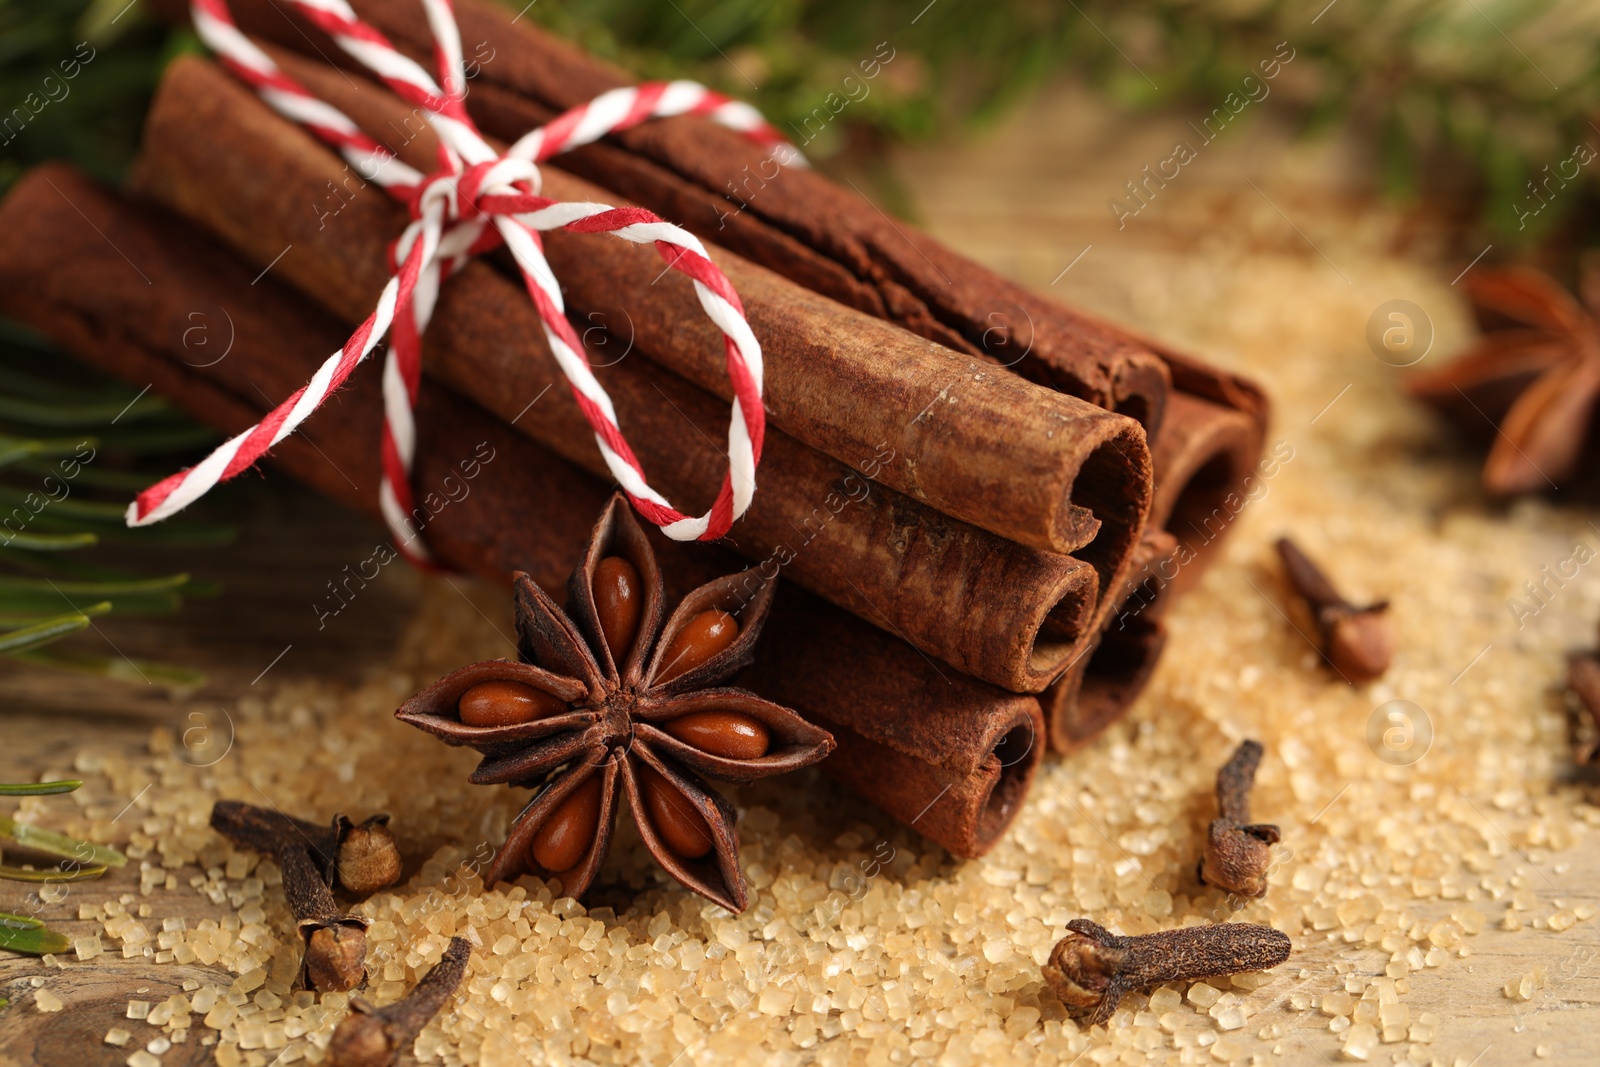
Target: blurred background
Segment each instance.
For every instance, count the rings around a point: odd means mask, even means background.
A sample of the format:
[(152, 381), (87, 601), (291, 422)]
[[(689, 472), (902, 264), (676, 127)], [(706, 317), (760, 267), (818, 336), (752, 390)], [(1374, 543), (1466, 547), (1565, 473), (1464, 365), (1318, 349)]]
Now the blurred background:
[[(1042, 90), (1074, 84), (1120, 114), (1177, 113), (1201, 124), (1217, 106), (1249, 124), (1270, 117), (1304, 137), (1346, 136), (1359, 156), (1367, 191), (1450, 223), (1468, 248), (1482, 235), (1557, 266), (1578, 251), (1595, 210), (1596, 169), (1571, 160), (1576, 146), (1599, 136), (1593, 122), (1600, 96), (1600, 6), (1580, 0), (1168, 0), (1129, 4), (1106, 0), (914, 0), (902, 4), (848, 0), (533, 0), (505, 0), (525, 16), (644, 76), (693, 78), (754, 103), (826, 167), (854, 166), (873, 174), (876, 194), (889, 209), (911, 215), (917, 207), (880, 162), (888, 146), (963, 136), (1012, 116)], [(147, 96), (163, 63), (175, 53), (199, 47), (191, 34), (161, 28), (131, 0), (5, 0), (0, 3), (0, 103), (14, 119), (0, 135), (0, 186), (38, 160), (67, 157), (102, 177), (115, 178), (132, 152)], [(76, 53), (91, 76), (61, 80), (58, 59)], [(1262, 62), (1293, 55), (1271, 79), (1263, 76)], [(55, 114), (19, 137), (46, 107)]]

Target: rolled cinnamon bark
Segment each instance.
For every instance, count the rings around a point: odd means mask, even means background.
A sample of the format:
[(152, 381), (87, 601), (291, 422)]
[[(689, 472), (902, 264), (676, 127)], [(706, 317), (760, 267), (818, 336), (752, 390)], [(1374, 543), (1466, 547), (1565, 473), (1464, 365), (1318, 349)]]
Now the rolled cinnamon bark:
[[(873, 249), (882, 244), (869, 233), (886, 221), (864, 202), (811, 173), (779, 171), (748, 146), (704, 119), (680, 118), (616, 135), (561, 156), (560, 165), (647, 206), (808, 288), (875, 315), (890, 318), (946, 345), (959, 346), (976, 330), (978, 349), (1016, 367), (1022, 373), (1132, 414), (1145, 390), (1106, 384), (1140, 377), (1134, 363), (1107, 353), (1135, 350), (1156, 354), (1169, 371), (1173, 390), (1240, 413), (1252, 424), (1257, 455), (1267, 419), (1267, 398), (1253, 382), (1206, 364), (1159, 340), (1036, 297), (1017, 298), (1014, 285), (951, 253), (904, 224), (891, 224), (905, 247), (922, 251), (909, 265), (960, 279), (967, 303), (978, 293), (981, 316), (967, 319), (966, 336), (933, 315), (896, 274), (873, 262)], [(472, 56), (469, 108), (484, 130), (510, 139), (546, 122), (559, 111), (632, 79), (621, 71), (480, 0), (464, 0), (457, 13)], [(1245, 489), (1242, 479), (1253, 459), (1237, 462), (1245, 448), (1233, 442), (1224, 456), (1162, 479), (1180, 532), (1188, 520), (1214, 529), (1218, 503)], [(234, 8), (246, 29), (309, 55), (340, 58), (338, 48), (309, 26), (294, 24), (266, 0), (235, 0)], [(422, 17), (406, 0), (357, 0), (356, 9), (420, 62), (431, 62), (431, 39)], [(1183, 533), (1196, 552), (1181, 572), (1184, 585), (1204, 570), (1215, 536)], [(1162, 446), (1161, 397), (1150, 391), (1152, 450)], [(176, 20), (184, 17), (182, 0), (158, 0)], [(1017, 349), (1033, 349), (1027, 358), (1017, 359)]]
[(1104, 599), (1092, 625), (1096, 634), (1092, 646), (1041, 696), (1052, 748), (1065, 754), (1084, 746), (1123, 714), (1147, 684), (1167, 640), (1161, 617), (1172, 597), (1191, 587), (1214, 557), (1217, 545), (1256, 490), (1264, 465), (1258, 467), (1265, 427), (1266, 400), (1253, 384), (1162, 350), (1173, 357), (1186, 385), (1205, 390), (1216, 402), (1188, 392), (1172, 392), (1165, 420), (1152, 448), (1157, 480), (1149, 520), (1123, 595)]
[(1252, 491), (1250, 484), (1262, 451), (1265, 422), (1247, 412), (1187, 393), (1175, 392), (1169, 398), (1168, 417), (1153, 446), (1156, 480), (1149, 525), (1164, 528), (1176, 539), (1176, 565), (1165, 579), (1181, 592), (1196, 581)]
[(1161, 619), (1173, 590), (1173, 576), (1178, 547), (1173, 535), (1158, 529), (1146, 529), (1128, 586), (1097, 619), (1096, 637), (1089, 650), (1040, 696), (1051, 748), (1064, 755), (1085, 746), (1125, 713), (1150, 679), (1166, 642), (1166, 631)]
[[(30, 171), (0, 203), (0, 311), (31, 324), (82, 358), (136, 385), (149, 385), (202, 420), (233, 434), (258, 420), (274, 395), (297, 386), (343, 337), (339, 324), (269, 278), (252, 284), (253, 271), (175, 218), (151, 207), (124, 203), (64, 166)], [(840, 688), (837, 706), (799, 683), (831, 724), (844, 757), (824, 769), (957, 855), (978, 855), (993, 845), (1020, 806), (1043, 748), (1018, 741), (1043, 732), (1037, 703), (943, 668), (851, 616), (789, 586), (759, 646), (781, 660), (795, 646), (817, 641), (823, 657), (804, 659)], [(419, 396), (419, 442), (414, 481), (420, 497), (446, 500), (422, 530), (430, 548), (450, 565), (505, 584), (513, 570), (523, 569), (552, 590), (561, 588), (611, 490), (449, 390), (426, 380)], [(331, 497), (376, 517), (381, 390), (375, 376), (358, 376), (338, 393), (338, 418), (317, 419), (273, 450), (272, 462)], [(678, 544), (651, 534), (677, 594), (735, 566), (721, 547)], [(785, 681), (764, 652), (758, 686)], [(196, 326), (217, 333), (196, 346)], [(925, 797), (918, 810), (908, 811), (909, 798)]]
[(1162, 617), (1171, 598), (1192, 586), (1214, 557), (1218, 544), (1256, 490), (1264, 429), (1265, 402), (1248, 382), (1235, 388), (1227, 375), (1201, 367), (1192, 380), (1217, 384), (1212, 394), (1225, 399), (1231, 394), (1254, 409), (1254, 414), (1182, 392), (1170, 394), (1167, 417), (1153, 447), (1157, 481), (1150, 518), (1123, 594), (1102, 602), (1092, 625), (1096, 633), (1091, 648), (1040, 696), (1053, 749), (1066, 754), (1084, 746), (1123, 714), (1147, 684), (1167, 640)]
[(1152, 448), (1156, 477), (1150, 517), (1123, 593), (1103, 600), (1092, 624), (1096, 635), (1090, 646), (1041, 697), (1052, 749), (1065, 754), (1080, 748), (1121, 717), (1148, 682), (1167, 639), (1161, 617), (1172, 597), (1191, 587), (1214, 557), (1217, 545), (1257, 487), (1267, 402), (1253, 384), (1173, 354), (1175, 367), (1182, 366), (1185, 382), (1237, 407), (1177, 391), (1170, 394), (1167, 415)]
[[(1121, 526), (1136, 523), (1144, 502), (1106, 487), (1136, 480), (1144, 463), (1137, 427), (1075, 399), (1058, 395), (835, 303), (715, 247), (709, 252), (739, 292), (752, 328), (765, 347), (765, 403), (772, 423), (830, 456), (857, 467), (889, 448), (904, 460), (881, 469), (876, 479), (950, 515), (1033, 547), (1068, 553), (1095, 540), (1099, 517)], [(643, 353), (712, 393), (731, 399), (721, 333), (701, 311), (688, 277), (665, 269), (655, 249), (606, 237), (554, 231), (544, 237), (547, 255), (573, 310), (629, 327)], [(286, 70), (421, 170), (437, 167), (436, 141), (412, 108), (370, 82), (351, 79), (323, 64), (276, 52)], [(333, 167), (293, 216), (304, 227), (325, 236), (347, 209), (341, 184), (360, 180), (325, 148), (319, 151)], [(172, 71), (155, 108), (170, 116), (173, 96), (210, 92), (221, 73), (212, 67), (210, 83), (195, 60)], [(552, 170), (541, 191), (557, 199), (585, 202), (615, 200), (609, 193)], [(274, 115), (271, 121), (309, 142), (309, 137)], [(152, 121), (149, 136), (158, 139), (166, 126)], [(357, 194), (384, 200), (378, 189)], [(255, 95), (235, 84), (236, 94)]]
[[(1113, 576), (1128, 560), (1099, 555), (1127, 532), (1108, 517), (1085, 560), (1029, 549), (949, 518), (879, 485), (779, 432), (769, 432), (756, 502), (732, 533), (739, 551), (968, 672), (1018, 691), (1041, 690), (1088, 637), (1085, 621), (1098, 592), (1100, 568)], [(331, 153), (276, 116), (216, 69), (196, 59), (175, 62), (151, 112), (146, 145), (137, 170), (139, 188), (217, 233), (241, 251), (353, 323), (368, 313), (387, 275), (383, 248), (399, 230), (398, 210), (374, 190), (359, 190), (322, 230), (304, 205), (314, 203), (341, 169)], [(446, 285), (425, 341), (428, 371), (585, 468), (607, 475), (593, 437), (548, 354), (534, 310), (517, 287), (482, 263), (471, 263)], [(647, 360), (621, 359), (599, 373), (653, 482), (681, 501), (707, 503), (726, 462), (709, 437), (724, 417), (718, 404)], [(1105, 491), (1136, 495), (1138, 480), (1107, 474)], [(901, 464), (898, 455), (879, 453), (879, 469)]]
[[(563, 156), (563, 167), (640, 201), (706, 239), (731, 247), (802, 285), (863, 311), (884, 316), (931, 340), (995, 359), (1034, 380), (1139, 420), (1152, 433), (1160, 425), (1169, 377), (1162, 360), (1126, 335), (1053, 303), (953, 252), (908, 225), (892, 221), (867, 200), (805, 169), (777, 167), (764, 149), (705, 119), (681, 117), (646, 124), (607, 138), (646, 163), (626, 165), (609, 145), (590, 145)], [(539, 30), (509, 10), (482, 0), (461, 0), (454, 9), (475, 72), (466, 105), (485, 132), (510, 140), (607, 90), (631, 83), (630, 76)], [(339, 49), (302, 19), (265, 0), (235, 0), (230, 6), (243, 29), (313, 57), (340, 56)], [(421, 8), (406, 0), (356, 0), (352, 7), (413, 58), (431, 70), (435, 48)], [(157, 5), (171, 18), (182, 19), (181, 0), (161, 0)]]
[[(792, 708), (834, 732), (852, 738), (825, 761), (824, 769), (900, 821), (963, 857), (981, 856), (993, 847), (1020, 808), (1045, 749), (1045, 725), (1038, 700), (986, 686), (927, 660), (904, 656), (904, 644), (854, 619), (846, 623), (822, 601), (790, 588), (770, 617), (755, 662), (738, 682)], [(863, 660), (878, 665), (876, 672), (840, 671), (839, 663)], [(927, 758), (935, 750), (943, 754), (934, 762)]]
[(1147, 685), (1158, 663), (1167, 639), (1166, 627), (1158, 617), (1139, 615), (1127, 621), (1124, 628), (1119, 627), (1108, 630), (1089, 661), (1074, 703), (1061, 718), (1059, 729), (1051, 735), (1051, 742), (1056, 751), (1066, 754), (1086, 744), (1123, 716)]

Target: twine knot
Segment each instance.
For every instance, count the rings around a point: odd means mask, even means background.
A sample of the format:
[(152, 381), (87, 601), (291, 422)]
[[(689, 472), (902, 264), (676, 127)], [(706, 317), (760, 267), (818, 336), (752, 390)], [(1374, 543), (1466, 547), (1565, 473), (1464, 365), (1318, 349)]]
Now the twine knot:
[[(358, 17), (344, 0), (286, 0), (403, 99), (419, 108), (438, 137), (440, 166), (427, 176), (407, 164), (289, 76), (234, 25), (224, 0), (192, 0), (194, 28), (228, 68), (281, 114), (306, 126), (410, 210), (411, 221), (391, 248), (393, 272), (373, 312), (310, 381), (254, 427), (224, 443), (203, 461), (148, 488), (128, 507), (129, 526), (159, 522), (250, 466), (314, 412), (387, 335), (380, 508), (399, 549), (418, 565), (432, 562), (419, 536), (427, 513), (416, 509), (409, 479), (416, 442), (412, 415), (421, 381), (420, 339), (428, 326), (442, 279), (472, 257), (504, 244), (520, 269), (552, 352), (591, 428), (603, 461), (640, 514), (677, 540), (713, 540), (722, 537), (751, 503), (764, 433), (762, 351), (747, 322), (737, 294), (696, 237), (641, 208), (558, 201), (541, 196), (539, 161), (621, 129), (667, 115), (702, 115), (773, 148), (773, 158), (787, 166), (805, 165), (799, 153), (747, 106), (689, 81), (650, 83), (608, 91), (524, 136), (502, 153), (481, 137), (465, 108), (466, 80), (459, 35), (450, 0), (420, 0), (435, 38), (438, 81)], [(610, 398), (593, 375), (537, 233), (553, 229), (605, 234), (654, 246), (670, 268), (690, 277), (701, 308), (722, 332), (733, 400), (728, 433), (728, 471), (711, 509), (697, 517), (683, 515), (652, 487), (618, 425)]]

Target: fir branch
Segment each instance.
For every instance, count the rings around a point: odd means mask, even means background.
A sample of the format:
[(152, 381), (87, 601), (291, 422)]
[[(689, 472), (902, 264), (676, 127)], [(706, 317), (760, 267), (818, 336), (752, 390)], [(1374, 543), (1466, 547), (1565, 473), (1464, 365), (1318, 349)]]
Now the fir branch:
[[(203, 675), (182, 667), (105, 658), (54, 646), (105, 614), (162, 613), (179, 611), (186, 597), (214, 594), (215, 589), (182, 573), (148, 577), (124, 568), (127, 549), (139, 546), (201, 546), (227, 543), (234, 537), (233, 527), (188, 516), (151, 528), (127, 529), (123, 519), (128, 492), (151, 482), (169, 465), (168, 452), (212, 444), (217, 435), (172, 410), (163, 400), (145, 396), (65, 360), (37, 338), (11, 324), (0, 324), (0, 656), (55, 669), (185, 689), (202, 683)], [(76, 429), (82, 436), (62, 436), (62, 431)]]

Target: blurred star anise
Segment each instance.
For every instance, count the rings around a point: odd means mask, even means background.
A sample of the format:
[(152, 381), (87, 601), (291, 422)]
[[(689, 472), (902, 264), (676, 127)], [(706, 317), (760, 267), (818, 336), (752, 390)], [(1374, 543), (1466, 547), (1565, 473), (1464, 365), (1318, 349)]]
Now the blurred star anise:
[(1582, 304), (1550, 276), (1528, 266), (1469, 272), (1465, 287), (1485, 336), (1462, 357), (1436, 370), (1415, 375), (1408, 383), (1409, 392), (1438, 409), (1471, 436), (1494, 437), (1482, 475), (1484, 489), (1501, 496), (1560, 487), (1576, 474), (1593, 424), (1600, 380), (1600, 270), (1590, 268), (1582, 279)]
[(752, 571), (724, 577), (693, 590), (663, 624), (663, 583), (652, 548), (620, 494), (603, 511), (568, 587), (569, 616), (524, 573), (515, 575), (514, 592), (520, 662), (500, 660), (471, 664), (437, 681), (402, 705), (396, 716), (453, 744), (472, 747), (485, 756), (469, 781), (537, 788), (485, 876), (486, 886), (529, 872), (560, 879), (565, 894), (580, 897), (592, 883), (608, 850), (621, 793), (625, 791), (642, 839), (657, 861), (683, 885), (734, 912), (742, 911), (747, 900), (732, 805), (701, 778), (743, 783), (813, 764), (832, 751), (833, 738), (792, 711), (721, 683), (746, 664), (771, 604), (773, 585)]

